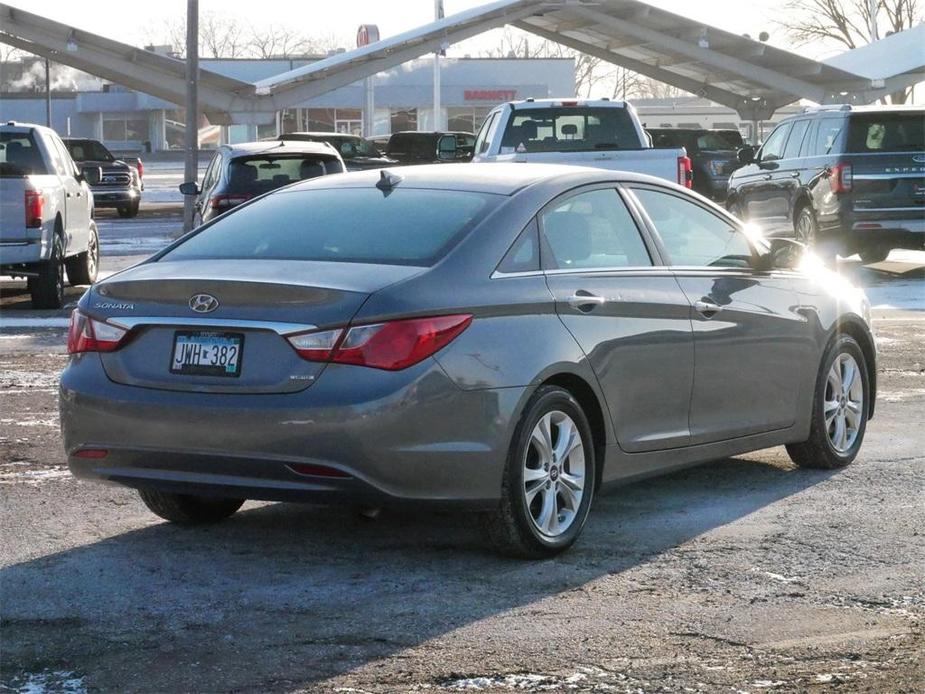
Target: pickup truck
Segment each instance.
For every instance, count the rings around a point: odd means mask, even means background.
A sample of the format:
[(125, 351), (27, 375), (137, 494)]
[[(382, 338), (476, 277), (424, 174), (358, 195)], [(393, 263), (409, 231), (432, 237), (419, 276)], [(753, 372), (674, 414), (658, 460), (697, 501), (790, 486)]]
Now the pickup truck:
[(64, 302), (64, 272), (71, 285), (91, 284), (96, 280), (99, 262), (99, 239), (93, 216), (94, 202), (87, 174), (99, 178), (100, 170), (78, 169), (61, 140), (53, 130), (41, 126), (10, 121), (0, 127), (0, 274), (26, 278), (34, 308), (59, 309)]
[(607, 100), (543, 99), (529, 99), (500, 105), (489, 113), (476, 137), (473, 162), (537, 162), (578, 165), (648, 174), (675, 182), (688, 188), (692, 186), (691, 163), (684, 148), (666, 149), (652, 147), (632, 106), (624, 102)]
[(925, 249), (925, 111), (920, 107), (835, 105), (812, 108), (780, 122), (758, 151), (746, 146), (739, 150), (740, 167), (729, 177), (727, 206), (735, 215), (762, 227), (767, 235), (792, 235), (802, 242), (815, 247), (817, 254), (833, 260), (836, 253), (845, 257), (857, 252), (866, 264), (884, 260), (893, 248)]
[(115, 208), (120, 217), (127, 218), (135, 217), (138, 213), (143, 185), (143, 164), (139, 158), (117, 158), (98, 140), (82, 138), (64, 138), (63, 141), (73, 159), (81, 169), (87, 167), (100, 168), (102, 173), (98, 181), (92, 182), (91, 187), (93, 191), (96, 208)]

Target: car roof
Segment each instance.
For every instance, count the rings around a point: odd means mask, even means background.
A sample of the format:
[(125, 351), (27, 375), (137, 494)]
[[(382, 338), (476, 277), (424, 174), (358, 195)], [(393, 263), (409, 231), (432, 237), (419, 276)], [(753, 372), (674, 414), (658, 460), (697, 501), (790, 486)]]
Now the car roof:
[(549, 164), (509, 163), (460, 163), (456, 164), (433, 164), (395, 167), (321, 177), (295, 184), (286, 190), (300, 190), (348, 187), (358, 188), (375, 185), (385, 172), (401, 179), (396, 187), (490, 193), (505, 195), (512, 195), (530, 185), (560, 181), (563, 187), (572, 187), (600, 182), (615, 181), (650, 183), (672, 186), (671, 182), (647, 175), (589, 167)]
[(295, 131), (297, 132), (284, 133), (274, 140), (298, 139), (300, 137), (326, 138), (335, 139), (363, 139), (361, 136), (350, 133), (331, 132), (319, 131)]
[(337, 155), (337, 151), (328, 143), (320, 142), (293, 140), (273, 140), (269, 141), (242, 143), (223, 146), (229, 153), (232, 158), (265, 154), (275, 154), (279, 155), (292, 154), (308, 154)]

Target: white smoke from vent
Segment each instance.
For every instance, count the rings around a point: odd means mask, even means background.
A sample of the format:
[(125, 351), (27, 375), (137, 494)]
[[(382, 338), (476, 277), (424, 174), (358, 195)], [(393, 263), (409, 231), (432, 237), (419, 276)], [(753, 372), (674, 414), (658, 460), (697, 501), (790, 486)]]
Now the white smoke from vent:
[[(103, 80), (65, 65), (52, 63), (50, 67), (51, 91), (101, 91)], [(46, 87), (45, 68), (43, 59), (29, 61), (23, 60), (23, 71), (20, 77), (9, 82), (5, 89), (14, 92), (44, 92)]]

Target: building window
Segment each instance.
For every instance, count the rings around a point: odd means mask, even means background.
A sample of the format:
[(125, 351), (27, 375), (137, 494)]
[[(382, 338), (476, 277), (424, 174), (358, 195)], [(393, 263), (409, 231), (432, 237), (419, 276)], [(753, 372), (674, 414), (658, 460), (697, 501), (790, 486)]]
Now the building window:
[(408, 108), (406, 109), (392, 109), (390, 113), (390, 124), (392, 133), (403, 131), (417, 131), (418, 123), (417, 108)]
[(104, 117), (103, 122), (103, 139), (114, 141), (144, 141), (148, 140), (148, 120), (145, 118)]
[(335, 131), (336, 113), (335, 109), (305, 109), (306, 122), (305, 125), (305, 130), (312, 132), (331, 132)]
[(362, 135), (362, 111), (358, 109), (336, 109), (335, 114), (335, 130), (340, 133)]

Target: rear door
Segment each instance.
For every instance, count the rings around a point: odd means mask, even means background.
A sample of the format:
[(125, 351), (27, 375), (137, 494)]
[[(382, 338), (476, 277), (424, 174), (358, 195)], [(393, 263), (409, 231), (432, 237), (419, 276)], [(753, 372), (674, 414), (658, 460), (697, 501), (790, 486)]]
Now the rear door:
[(690, 416), (691, 443), (695, 445), (784, 428), (793, 424), (800, 384), (798, 364), (804, 363), (809, 337), (808, 324), (798, 311), (799, 303), (788, 273), (759, 272), (752, 269), (753, 248), (743, 233), (729, 219), (686, 195), (651, 186), (633, 185), (633, 190), (660, 242), (671, 268), (690, 304), (696, 362)]
[(693, 348), (688, 301), (669, 271), (653, 263), (653, 254), (615, 185), (585, 189), (554, 200), (539, 215), (543, 246), (542, 256), (548, 285), (554, 296), (559, 316), (587, 356), (604, 393), (620, 446), (627, 451), (648, 451), (683, 446), (689, 443), (688, 416), (693, 374)]

